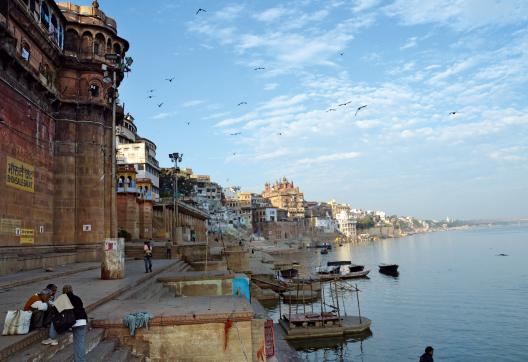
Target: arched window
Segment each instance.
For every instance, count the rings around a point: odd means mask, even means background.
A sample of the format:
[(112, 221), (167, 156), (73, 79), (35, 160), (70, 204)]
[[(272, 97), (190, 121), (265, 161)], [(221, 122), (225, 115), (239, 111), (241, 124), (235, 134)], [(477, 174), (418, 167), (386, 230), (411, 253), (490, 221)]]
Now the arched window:
[(95, 98), (100, 96), (100, 86), (96, 83), (98, 82), (92, 82), (91, 84), (90, 82), (89, 90), (90, 96)]
[(104, 54), (105, 41), (104, 36), (100, 33), (98, 33), (95, 38), (93, 45), (94, 49), (93, 50), (94, 54), (99, 56), (103, 56)]
[(50, 21), (50, 16), (49, 9), (46, 3), (43, 1), (41, 5), (41, 12), (40, 16), (41, 22), (45, 27), (47, 29), (49, 29)]
[(119, 54), (120, 56), (121, 52), (121, 46), (117, 43), (115, 43), (113, 47), (114, 48), (114, 52), (115, 54)]
[(78, 52), (79, 50), (79, 41), (80, 41), (78, 33), (73, 29), (68, 29), (66, 32), (65, 38), (64, 45), (65, 50), (74, 52)]
[(82, 34), (81, 47), (81, 51), (83, 55), (89, 55), (93, 54), (93, 37), (91, 33), (90, 32), (86, 32)]
[(35, 11), (36, 9), (36, 7), (35, 0), (30, 0), (29, 3), (29, 7), (30, 11)]
[(106, 54), (108, 54), (112, 53), (112, 43), (110, 37), (107, 41), (106, 46)]
[(29, 61), (31, 53), (31, 51), (29, 45), (28, 46), (27, 42), (22, 42), (21, 49), (21, 58), (26, 61)]
[(51, 17), (51, 24), (49, 28), (49, 34), (52, 35), (58, 44), (60, 43), (59, 38), (59, 28), (56, 16), (53, 14)]

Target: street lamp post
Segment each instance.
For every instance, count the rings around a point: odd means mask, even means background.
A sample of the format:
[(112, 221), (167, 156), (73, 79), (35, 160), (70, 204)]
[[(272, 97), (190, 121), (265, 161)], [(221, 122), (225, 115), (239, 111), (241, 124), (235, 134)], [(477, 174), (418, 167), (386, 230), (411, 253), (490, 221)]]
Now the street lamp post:
[(178, 162), (182, 162), (183, 154), (176, 153), (172, 153), (168, 155), (174, 164), (173, 181), (173, 208), (174, 212), (173, 213), (172, 242), (174, 243), (176, 242), (177, 232), (178, 208), (177, 200), (178, 186), (177, 182), (178, 180), (177, 171), (178, 173)]
[(120, 54), (106, 54), (105, 59), (114, 63), (115, 65), (109, 69), (112, 71), (112, 76), (110, 79), (109, 75), (108, 66), (105, 64), (102, 65), (103, 73), (103, 82), (108, 83), (112, 83), (111, 91), (112, 109), (112, 150), (111, 148), (112, 171), (111, 190), (112, 188), (111, 201), (111, 210), (110, 237), (117, 237), (117, 225), (116, 184), (116, 111), (118, 98), (117, 81), (117, 73), (118, 71), (123, 73), (131, 71), (130, 67), (134, 60), (130, 57), (125, 57), (124, 61)]

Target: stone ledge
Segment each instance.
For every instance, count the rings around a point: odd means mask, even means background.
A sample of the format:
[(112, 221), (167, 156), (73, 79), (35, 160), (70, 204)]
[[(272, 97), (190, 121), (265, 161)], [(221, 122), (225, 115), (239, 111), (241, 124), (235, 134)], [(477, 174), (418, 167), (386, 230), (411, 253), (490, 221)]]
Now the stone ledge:
[[(254, 312), (235, 312), (233, 313), (225, 313), (205, 314), (193, 316), (193, 315), (158, 316), (152, 318), (149, 322), (149, 327), (158, 326), (189, 325), (196, 324), (219, 323), (225, 323), (228, 319), (237, 322), (253, 320)], [(95, 328), (127, 328), (123, 326), (122, 320), (93, 320), (90, 325)]]

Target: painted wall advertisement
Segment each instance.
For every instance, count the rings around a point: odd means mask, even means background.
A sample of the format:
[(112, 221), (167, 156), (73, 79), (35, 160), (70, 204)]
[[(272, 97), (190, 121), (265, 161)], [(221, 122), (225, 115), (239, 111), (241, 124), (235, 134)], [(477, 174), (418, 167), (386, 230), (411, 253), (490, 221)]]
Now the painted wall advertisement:
[(35, 179), (34, 167), (31, 165), (10, 157), (8, 155), (7, 157), (6, 184), (17, 189), (24, 191), (30, 192), (34, 192), (34, 177)]

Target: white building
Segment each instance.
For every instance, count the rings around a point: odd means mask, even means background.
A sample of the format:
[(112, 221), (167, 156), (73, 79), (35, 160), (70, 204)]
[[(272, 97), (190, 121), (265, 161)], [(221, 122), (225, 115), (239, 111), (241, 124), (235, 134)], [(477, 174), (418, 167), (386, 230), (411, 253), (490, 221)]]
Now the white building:
[(116, 138), (117, 164), (122, 165), (129, 164), (133, 165), (137, 173), (137, 179), (146, 178), (152, 182), (152, 191), (154, 200), (159, 201), (159, 173), (160, 171), (159, 164), (156, 158), (156, 145), (151, 141), (145, 138), (140, 137), (137, 133), (137, 128), (134, 123), (134, 118), (130, 115), (126, 115), (122, 121), (118, 122), (116, 129)]
[(340, 232), (344, 234), (347, 237), (355, 237), (356, 235), (356, 226), (357, 222), (350, 212), (342, 211), (336, 215), (336, 220), (338, 224), (338, 228)]

